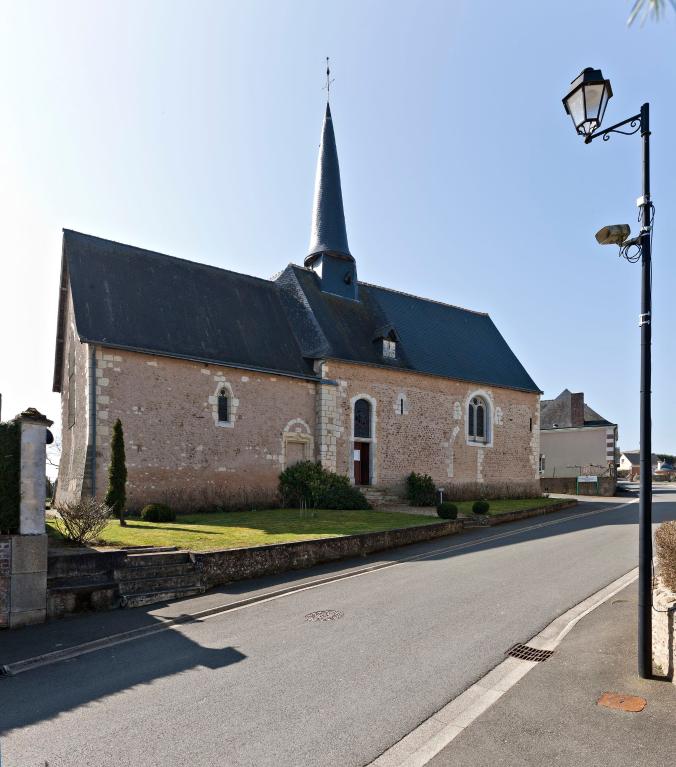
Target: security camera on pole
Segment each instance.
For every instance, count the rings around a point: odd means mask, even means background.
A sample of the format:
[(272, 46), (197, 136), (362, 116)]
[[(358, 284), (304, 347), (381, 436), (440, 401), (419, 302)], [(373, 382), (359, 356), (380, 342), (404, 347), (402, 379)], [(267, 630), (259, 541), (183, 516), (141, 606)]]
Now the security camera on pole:
[(570, 92), (562, 99), (566, 113), (570, 115), (577, 132), (587, 144), (599, 137), (609, 140), (612, 133), (631, 135), (640, 131), (643, 147), (643, 194), (636, 202), (641, 211), (641, 228), (638, 236), (629, 239), (630, 229), (628, 225), (614, 225), (602, 228), (595, 237), (600, 244), (615, 244), (620, 246), (620, 254), (633, 264), (641, 259), (642, 267), (641, 313), (639, 319), (641, 335), (640, 449), (639, 554), (638, 672), (641, 678), (652, 678), (652, 477), (651, 454), (651, 251), (654, 208), (650, 195), (649, 104), (643, 104), (638, 114), (604, 130), (599, 130), (608, 101), (613, 96), (610, 81), (604, 78), (600, 70), (586, 68), (571, 84)]

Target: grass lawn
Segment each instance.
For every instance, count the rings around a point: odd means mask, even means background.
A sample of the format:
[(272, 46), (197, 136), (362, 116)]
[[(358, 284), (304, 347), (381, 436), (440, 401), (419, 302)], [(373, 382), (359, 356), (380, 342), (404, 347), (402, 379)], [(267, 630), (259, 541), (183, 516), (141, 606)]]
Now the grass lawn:
[[(103, 531), (101, 544), (109, 546), (175, 546), (195, 551), (253, 546), (310, 539), (332, 537), (429, 524), (441, 521), (437, 518), (395, 512), (373, 511), (336, 511), (320, 510), (302, 513), (296, 509), (279, 509), (263, 511), (214, 513), (182, 515), (173, 523), (149, 523), (136, 518), (129, 519), (126, 527), (121, 527), (118, 521), (111, 521)], [(62, 539), (55, 520), (48, 520), (48, 530), (52, 538)]]
[[(489, 501), (490, 507), (488, 512), (490, 516), (497, 516), (507, 513), (545, 507), (553, 504), (560, 503), (562, 499), (541, 497), (543, 498), (492, 500)], [(473, 501), (463, 501), (461, 502), (455, 502), (458, 508), (459, 515), (472, 515), (472, 505)]]

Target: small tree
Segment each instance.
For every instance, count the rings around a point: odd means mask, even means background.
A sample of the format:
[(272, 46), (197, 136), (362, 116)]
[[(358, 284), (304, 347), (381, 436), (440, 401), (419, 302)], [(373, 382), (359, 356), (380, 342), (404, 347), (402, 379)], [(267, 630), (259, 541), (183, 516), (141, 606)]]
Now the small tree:
[(59, 517), (57, 521), (57, 527), (67, 539), (83, 545), (97, 541), (108, 522), (110, 517), (110, 510), (107, 505), (93, 498), (84, 497), (79, 502), (71, 503), (65, 503), (58, 506)]
[(121, 526), (126, 526), (125, 514), (126, 496), (126, 486), (127, 472), (125, 460), (124, 436), (121, 422), (118, 418), (113, 427), (111, 442), (111, 458), (109, 468), (109, 484), (105, 502), (119, 519)]

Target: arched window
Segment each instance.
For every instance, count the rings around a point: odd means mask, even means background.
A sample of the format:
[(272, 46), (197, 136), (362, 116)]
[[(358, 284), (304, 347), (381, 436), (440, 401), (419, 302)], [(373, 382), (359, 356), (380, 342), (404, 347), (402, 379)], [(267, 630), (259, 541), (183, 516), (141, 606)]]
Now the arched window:
[(468, 408), (468, 435), (471, 440), (478, 442), (488, 442), (488, 417), (487, 419), (488, 408), (484, 399), (480, 397), (473, 397), (470, 401)]
[(230, 403), (227, 391), (224, 388), (219, 391), (217, 404), (218, 410), (218, 421), (221, 423), (227, 423), (230, 419)]
[(355, 402), (354, 411), (354, 438), (364, 438), (369, 439), (371, 436), (371, 406), (367, 399), (360, 399)]

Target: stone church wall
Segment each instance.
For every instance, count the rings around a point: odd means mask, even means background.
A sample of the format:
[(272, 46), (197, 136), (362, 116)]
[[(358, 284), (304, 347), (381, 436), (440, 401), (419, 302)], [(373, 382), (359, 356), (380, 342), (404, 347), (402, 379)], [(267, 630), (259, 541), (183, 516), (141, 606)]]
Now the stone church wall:
[[(61, 386), (61, 454), (56, 495), (55, 499), (57, 503), (79, 500), (88, 479), (89, 407), (88, 369), (90, 350), (89, 344), (80, 342), (76, 334), (71, 297), (69, 290), (66, 312), (66, 325)], [(74, 417), (69, 418), (69, 411)], [(69, 380), (72, 374), (72, 385)]]
[[(279, 475), (287, 459), (314, 458), (315, 410), (315, 384), (309, 381), (164, 357), (98, 347), (96, 353), (97, 399), (97, 495), (102, 496), (106, 490), (112, 425), (120, 417), (124, 430), (128, 476), (127, 494), (129, 507), (134, 509), (151, 502), (167, 502), (178, 509), (211, 504), (231, 505), (272, 501), (275, 495)], [(223, 388), (229, 396), (230, 423), (218, 423), (217, 395)]]
[[(334, 471), (353, 476), (352, 452), (353, 448), (352, 427), (354, 402), (362, 396), (371, 402), (372, 415), (371, 474), (373, 484), (403, 491), (403, 481), (410, 471), (429, 473), (439, 486), (481, 483), (491, 485), (532, 486), (533, 492), (539, 492), (539, 394), (444, 379), (432, 376), (328, 360), (323, 366), (323, 376), (336, 382), (335, 393), (335, 462)], [(490, 439), (486, 446), (467, 445), (466, 422), (469, 399), (479, 393), (490, 405)]]

